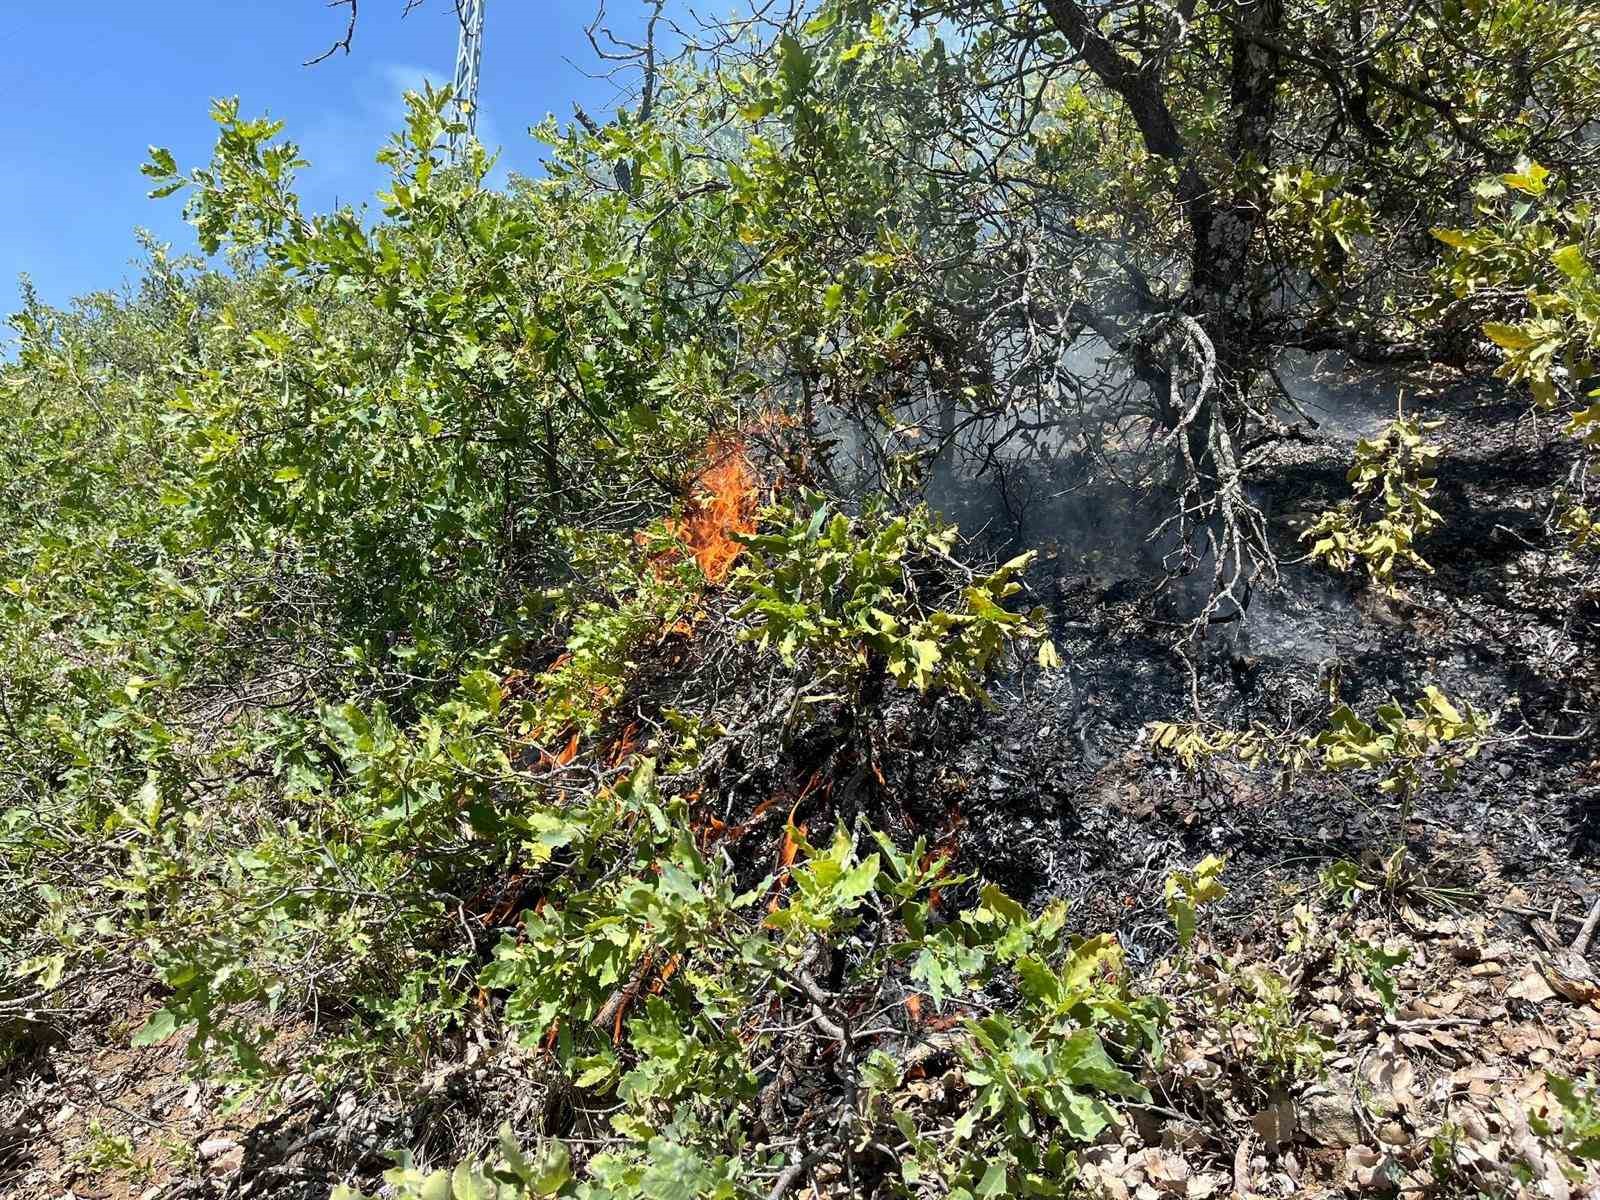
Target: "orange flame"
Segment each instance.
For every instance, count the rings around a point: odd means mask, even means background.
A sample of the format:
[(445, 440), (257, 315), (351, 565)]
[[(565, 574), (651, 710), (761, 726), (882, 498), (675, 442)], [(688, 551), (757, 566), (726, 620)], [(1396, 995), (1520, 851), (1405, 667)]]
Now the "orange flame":
[(616, 742), (610, 749), (607, 759), (609, 767), (619, 767), (636, 747), (639, 728), (637, 721), (628, 724)]
[[(966, 821), (958, 805), (952, 803), (947, 811), (945, 824), (939, 835), (919, 864), (919, 870), (926, 871), (940, 858), (945, 858), (947, 865), (954, 862), (959, 852), (960, 844), (960, 832)], [(930, 889), (928, 901), (931, 908), (940, 909), (942, 900), (942, 890), (937, 886)]]
[(756, 527), (757, 480), (746, 453), (744, 441), (736, 436), (714, 436), (707, 445), (707, 464), (696, 476), (681, 520), (668, 521), (668, 529), (684, 543), (709, 582), (718, 583), (725, 579), (743, 548), (732, 535), (753, 533)]

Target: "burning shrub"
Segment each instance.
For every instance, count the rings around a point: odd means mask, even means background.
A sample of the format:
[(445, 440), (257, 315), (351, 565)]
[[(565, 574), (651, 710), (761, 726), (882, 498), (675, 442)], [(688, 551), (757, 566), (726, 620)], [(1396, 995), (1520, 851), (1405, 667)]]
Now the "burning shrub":
[[(515, 935), (504, 936), (482, 983), (509, 990), (508, 1015), (525, 1040), (542, 1046), (595, 1095), (615, 1096), (606, 1148), (577, 1162), (555, 1138), (527, 1157), (505, 1136), (496, 1159), (426, 1176), (404, 1161), (387, 1177), (401, 1197), (454, 1196), (745, 1197), (782, 1194), (795, 1166), (829, 1163), (844, 1181), (900, 1175), (916, 1195), (1011, 1194), (1071, 1174), (1074, 1150), (1121, 1121), (1115, 1100), (1150, 1101), (1132, 1069), (1157, 1045), (1165, 1005), (1132, 992), (1115, 939), (1069, 937), (1061, 903), (1034, 917), (992, 885), (954, 923), (935, 922), (931, 892), (958, 881), (923, 842), (902, 853), (884, 834), (855, 838), (840, 828), (823, 848), (790, 831), (798, 851), (783, 905), (768, 913), (761, 889), (736, 895), (721, 857), (699, 852), (680, 806), (658, 795), (652, 765), (645, 759), (605, 804), (574, 820), (576, 860)], [(759, 1115), (767, 1150), (742, 1144), (732, 1113)], [(805, 1112), (797, 1121), (785, 1105), (792, 1092)], [(941, 1060), (951, 1066), (936, 1083), (932, 1067)], [(589, 852), (602, 840), (612, 848), (605, 857)], [(941, 1015), (924, 1017), (924, 997)]]
[[(639, 646), (685, 620), (701, 588), (698, 569), (677, 556), (678, 539), (660, 522), (634, 539), (613, 535), (568, 538), (573, 560), (587, 575), (579, 585), (551, 590), (540, 597), (541, 618), (558, 622), (567, 629), (563, 652), (536, 680), (536, 694), (524, 707), (520, 733), (543, 739), (573, 732), (592, 733), (606, 712), (621, 698)], [(532, 624), (533, 606), (526, 606), (523, 615)]]
[(743, 443), (735, 437), (714, 437), (708, 444), (706, 454), (707, 463), (696, 476), (682, 516), (666, 521), (667, 530), (682, 542), (708, 582), (721, 584), (742, 551), (741, 537), (755, 532), (756, 478)]

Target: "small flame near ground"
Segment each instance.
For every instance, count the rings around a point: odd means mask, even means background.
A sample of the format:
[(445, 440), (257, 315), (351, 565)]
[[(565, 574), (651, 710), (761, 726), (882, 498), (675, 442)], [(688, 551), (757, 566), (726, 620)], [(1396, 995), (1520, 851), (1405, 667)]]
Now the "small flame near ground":
[(723, 582), (744, 548), (733, 536), (755, 533), (758, 480), (750, 461), (744, 439), (736, 435), (714, 435), (706, 446), (706, 465), (694, 476), (681, 519), (668, 520), (668, 529), (683, 542), (709, 583)]

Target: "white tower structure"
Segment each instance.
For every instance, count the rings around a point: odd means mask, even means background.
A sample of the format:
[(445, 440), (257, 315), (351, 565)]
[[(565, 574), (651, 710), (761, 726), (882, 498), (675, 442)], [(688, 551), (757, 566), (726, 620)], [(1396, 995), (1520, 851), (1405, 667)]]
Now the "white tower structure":
[(456, 0), (460, 21), (460, 29), (453, 87), (453, 96), (458, 118), (465, 126), (465, 134), (452, 134), (448, 143), (452, 161), (459, 161), (468, 137), (475, 136), (483, 37), (485, 0)]

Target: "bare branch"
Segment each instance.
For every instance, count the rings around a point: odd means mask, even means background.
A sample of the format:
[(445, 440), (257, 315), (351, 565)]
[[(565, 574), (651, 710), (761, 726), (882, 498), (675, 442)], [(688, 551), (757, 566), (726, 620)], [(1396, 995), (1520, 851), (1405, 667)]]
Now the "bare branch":
[(347, 56), (350, 52), (354, 33), (357, 25), (359, 0), (328, 0), (328, 8), (346, 7), (349, 11), (348, 21), (343, 36), (332, 44), (329, 48), (319, 55), (304, 62), (304, 66), (317, 65), (342, 50)]

